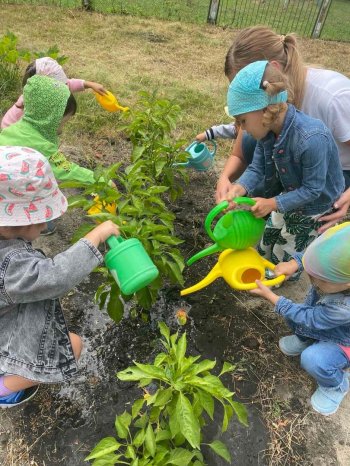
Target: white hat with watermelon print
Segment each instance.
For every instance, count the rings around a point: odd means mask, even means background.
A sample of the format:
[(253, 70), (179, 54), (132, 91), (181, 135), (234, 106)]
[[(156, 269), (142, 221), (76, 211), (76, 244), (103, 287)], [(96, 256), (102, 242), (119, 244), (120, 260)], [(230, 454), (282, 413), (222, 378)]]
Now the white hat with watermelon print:
[(0, 146), (0, 226), (22, 226), (47, 222), (61, 216), (67, 209), (67, 199), (59, 189), (54, 175), (47, 159), (39, 152), (31, 148), (15, 146)]

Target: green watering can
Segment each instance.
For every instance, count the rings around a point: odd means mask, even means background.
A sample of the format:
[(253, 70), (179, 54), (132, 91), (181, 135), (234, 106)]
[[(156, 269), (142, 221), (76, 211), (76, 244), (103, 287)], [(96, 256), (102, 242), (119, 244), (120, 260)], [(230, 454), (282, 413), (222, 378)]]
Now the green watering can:
[(160, 273), (150, 258), (140, 241), (135, 238), (125, 240), (120, 236), (116, 236), (112, 235), (107, 239), (107, 243), (110, 248), (106, 255), (104, 260), (107, 267), (116, 281), (123, 294), (127, 295), (131, 295), (135, 293), (150, 284)]
[[(218, 220), (214, 230), (211, 229), (211, 225), (215, 217), (229, 206), (229, 201), (223, 201), (210, 211), (205, 220), (205, 229), (209, 236), (215, 243), (207, 248), (199, 252), (193, 256), (187, 261), (187, 265), (191, 265), (198, 260), (208, 255), (228, 249), (242, 250), (256, 245), (263, 233), (265, 227), (265, 223), (264, 219), (255, 217), (250, 211), (237, 208), (228, 212)], [(255, 206), (255, 200), (245, 197), (237, 197), (232, 200), (239, 206)]]

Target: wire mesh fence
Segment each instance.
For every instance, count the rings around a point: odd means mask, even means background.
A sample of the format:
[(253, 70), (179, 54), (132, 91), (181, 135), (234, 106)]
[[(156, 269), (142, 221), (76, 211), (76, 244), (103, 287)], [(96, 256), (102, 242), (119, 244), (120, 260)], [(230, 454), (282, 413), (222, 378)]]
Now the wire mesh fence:
[(293, 31), (303, 36), (311, 36), (321, 7), (323, 2), (319, 0), (221, 0), (217, 21), (217, 25), (228, 26), (236, 28), (242, 28), (258, 24), (264, 24), (268, 25), (280, 33), (284, 33)]
[[(9, 4), (22, 5), (27, 4), (89, 9), (97, 12), (152, 17), (174, 21), (182, 21), (194, 23), (205, 23), (209, 16), (210, 5), (214, 2), (218, 4), (217, 16), (215, 21), (219, 26), (237, 28), (242, 28), (257, 24), (263, 24), (273, 28), (280, 33), (295, 32), (302, 36), (311, 37), (320, 9), (326, 0), (0, 0), (0, 4)], [(321, 34), (320, 38), (346, 41), (350, 41), (350, 30), (349, 26), (350, 12), (350, 0), (333, 0), (327, 1), (330, 5)]]

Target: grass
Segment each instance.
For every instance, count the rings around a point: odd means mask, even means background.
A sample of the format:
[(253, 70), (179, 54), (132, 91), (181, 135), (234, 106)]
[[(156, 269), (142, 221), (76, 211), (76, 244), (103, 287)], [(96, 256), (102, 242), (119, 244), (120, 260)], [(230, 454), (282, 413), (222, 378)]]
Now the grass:
[[(266, 24), (283, 34), (290, 32), (295, 32), (302, 36), (310, 37), (318, 15), (320, 0), (221, 0), (217, 24), (224, 27), (241, 28), (257, 24)], [(93, 11), (104, 13), (115, 13), (121, 15), (130, 16), (148, 17), (193, 23), (206, 23), (210, 1), (205, 0), (90, 0)], [(321, 35), (322, 39), (328, 39), (344, 41), (350, 41), (350, 31), (346, 18), (350, 18), (350, 0), (333, 0)], [(0, 3), (43, 5), (53, 5), (72, 8), (81, 8), (82, 0), (0, 0)]]

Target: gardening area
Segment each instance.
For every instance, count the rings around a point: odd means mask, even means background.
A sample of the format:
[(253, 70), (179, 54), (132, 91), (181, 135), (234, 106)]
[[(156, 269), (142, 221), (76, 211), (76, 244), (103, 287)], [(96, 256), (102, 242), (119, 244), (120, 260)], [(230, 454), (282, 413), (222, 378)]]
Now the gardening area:
[[(70, 330), (82, 336), (84, 348), (79, 365), (79, 377), (66, 385), (41, 386), (34, 399), (21, 407), (0, 411), (0, 465), (5, 466), (111, 466), (115, 464), (138, 466), (154, 465), (265, 466), (348, 466), (350, 462), (350, 396), (345, 400), (336, 414), (328, 418), (314, 413), (308, 403), (315, 384), (301, 369), (298, 358), (286, 358), (278, 348), (278, 338), (288, 334), (288, 328), (267, 302), (246, 292), (234, 291), (221, 278), (197, 293), (181, 297), (180, 290), (201, 280), (214, 266), (217, 256), (213, 254), (189, 267), (184, 264), (191, 256), (211, 243), (203, 227), (206, 215), (215, 205), (214, 195), (217, 179), (232, 148), (232, 142), (220, 140), (213, 168), (202, 173), (172, 166), (186, 159), (185, 149), (198, 133), (215, 124), (231, 122), (225, 113), (227, 82), (223, 72), (226, 53), (235, 35), (235, 30), (211, 26), (41, 6), (0, 5), (0, 116), (10, 107), (21, 93), (21, 77), (29, 60), (49, 54), (61, 62), (68, 76), (101, 83), (116, 95), (120, 104), (129, 107), (130, 111), (110, 113), (100, 107), (90, 90), (77, 94), (78, 112), (66, 125), (60, 137), (62, 152), (76, 163), (95, 170), (97, 180), (102, 173), (104, 179), (92, 185), (67, 183), (61, 188), (70, 200), (70, 210), (58, 221), (56, 234), (38, 239), (33, 245), (52, 257), (66, 248), (100, 221), (110, 219), (116, 222), (125, 238), (138, 237), (160, 271), (159, 277), (133, 297), (123, 295), (113, 278), (104, 267), (93, 273), (61, 300)], [(299, 39), (305, 61), (350, 75), (350, 44), (333, 41)], [(303, 300), (309, 285), (306, 276), (297, 284), (285, 283), (275, 292), (299, 302)], [(112, 179), (117, 188), (107, 185)]]

